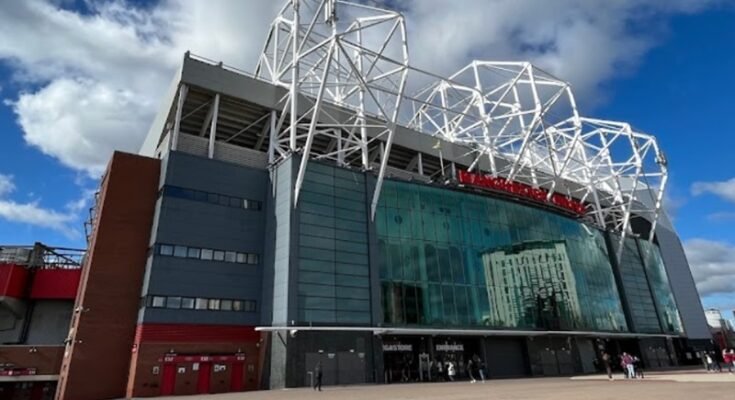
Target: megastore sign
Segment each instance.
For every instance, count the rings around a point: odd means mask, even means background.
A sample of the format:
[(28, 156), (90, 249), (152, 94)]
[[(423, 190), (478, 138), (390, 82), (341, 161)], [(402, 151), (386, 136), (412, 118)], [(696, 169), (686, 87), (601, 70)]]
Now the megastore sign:
[(554, 205), (579, 215), (584, 215), (586, 210), (586, 205), (579, 201), (555, 192), (549, 198), (549, 192), (541, 188), (534, 188), (525, 184), (487, 175), (477, 174), (463, 170), (458, 170), (457, 177), (460, 184), (470, 185), (478, 188), (495, 190), (507, 193), (541, 203)]

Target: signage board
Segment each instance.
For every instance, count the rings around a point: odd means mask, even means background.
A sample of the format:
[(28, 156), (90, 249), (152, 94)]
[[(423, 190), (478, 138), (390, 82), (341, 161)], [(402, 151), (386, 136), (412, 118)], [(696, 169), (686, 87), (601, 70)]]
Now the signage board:
[(525, 184), (508, 180), (504, 178), (478, 174), (462, 170), (457, 170), (458, 183), (475, 187), (503, 192), (544, 204), (550, 204), (566, 210), (578, 215), (584, 215), (587, 208), (585, 204), (577, 200), (559, 193), (554, 193), (549, 196), (549, 192), (545, 189), (539, 188), (534, 188)]

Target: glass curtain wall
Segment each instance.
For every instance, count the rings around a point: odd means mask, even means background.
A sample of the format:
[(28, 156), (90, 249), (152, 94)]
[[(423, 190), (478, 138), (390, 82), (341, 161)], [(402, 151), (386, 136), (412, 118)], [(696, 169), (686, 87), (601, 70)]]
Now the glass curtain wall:
[(604, 239), (602, 233), (573, 220), (550, 212), (504, 200), (404, 182), (386, 180), (376, 216), (384, 324), (398, 326), (481, 327), (527, 329), (628, 331)]
[(645, 260), (645, 267), (652, 291), (657, 307), (661, 326), (665, 333), (678, 334), (684, 333), (680, 317), (676, 303), (672, 293), (665, 267), (659, 248), (655, 245), (648, 241), (640, 240), (639, 243), (642, 254)]

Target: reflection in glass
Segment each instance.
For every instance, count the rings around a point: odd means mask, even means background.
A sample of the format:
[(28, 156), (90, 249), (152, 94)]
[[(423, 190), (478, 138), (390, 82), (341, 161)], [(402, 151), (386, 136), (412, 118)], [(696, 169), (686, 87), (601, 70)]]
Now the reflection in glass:
[(579, 222), (553, 213), (503, 200), (404, 182), (386, 181), (376, 216), (384, 321), (387, 325), (428, 325), (462, 327), (482, 326), (502, 328), (621, 331), (628, 331), (603, 234), (597, 230), (585, 227)]

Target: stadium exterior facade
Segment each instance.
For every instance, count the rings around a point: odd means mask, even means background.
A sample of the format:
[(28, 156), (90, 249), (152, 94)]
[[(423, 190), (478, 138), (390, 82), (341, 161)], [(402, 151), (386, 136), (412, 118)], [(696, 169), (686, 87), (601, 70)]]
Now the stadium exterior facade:
[(453, 360), (464, 378), (470, 357), (482, 358), (490, 377), (547, 376), (594, 372), (602, 351), (639, 353), (649, 368), (695, 362), (694, 351), (712, 345), (703, 311), (680, 241), (662, 209), (667, 162), (654, 137), (633, 131), (628, 124), (580, 117), (569, 85), (527, 63), (476, 62), (447, 78), (410, 67), (404, 18), (398, 13), (340, 1), (289, 0), (273, 24), (254, 75), (187, 53), (138, 156), (115, 152), (106, 172), (90, 223), (91, 235), (59, 377), (57, 398), (92, 399), (202, 393), (310, 385), (316, 363), (322, 363), (325, 384), (436, 380), (432, 362)]

